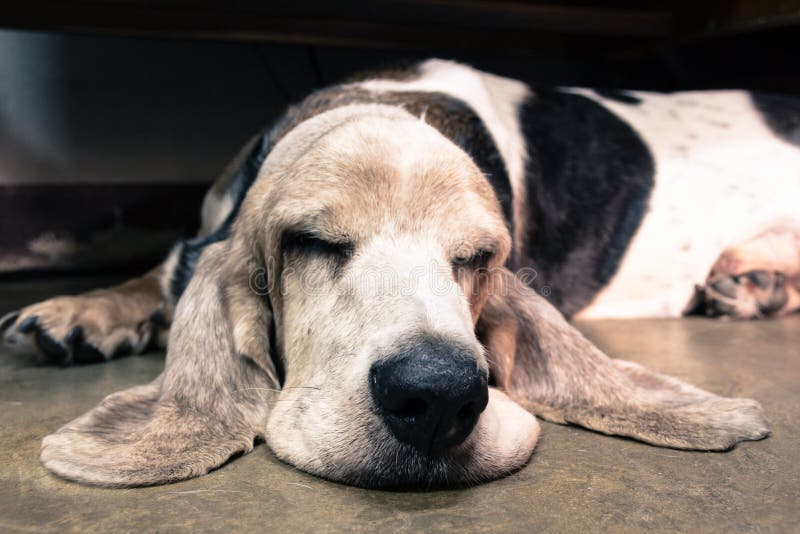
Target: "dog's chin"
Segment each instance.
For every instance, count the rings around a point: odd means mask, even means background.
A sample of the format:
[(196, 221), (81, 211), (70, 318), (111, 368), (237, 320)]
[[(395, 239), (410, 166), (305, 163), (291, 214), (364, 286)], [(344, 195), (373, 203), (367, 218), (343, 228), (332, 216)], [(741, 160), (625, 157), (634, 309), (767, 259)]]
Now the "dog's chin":
[(501, 478), (523, 467), (531, 457), (539, 436), (540, 428), (535, 417), (498, 390), (489, 388), (489, 401), (474, 430), (464, 443), (455, 450), (450, 459), (449, 472), (441, 485), (471, 485)]
[(360, 487), (382, 489), (432, 489), (475, 485), (505, 476), (523, 467), (531, 456), (539, 436), (540, 426), (534, 417), (500, 391), (490, 388), (488, 404), (470, 436), (451, 452), (438, 456), (430, 457), (407, 445), (400, 443), (383, 431), (374, 431), (369, 444), (363, 448), (363, 454), (346, 454), (346, 461), (339, 462), (301, 461), (284, 457), (279, 453), (280, 457), (299, 468), (330, 480)]

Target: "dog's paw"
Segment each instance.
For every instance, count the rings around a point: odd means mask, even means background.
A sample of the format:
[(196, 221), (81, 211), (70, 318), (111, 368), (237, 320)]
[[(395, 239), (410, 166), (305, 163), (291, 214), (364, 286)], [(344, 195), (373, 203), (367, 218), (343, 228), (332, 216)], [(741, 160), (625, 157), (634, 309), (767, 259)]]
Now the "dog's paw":
[(712, 274), (702, 289), (705, 296), (705, 314), (712, 317), (725, 317), (739, 319), (749, 319), (765, 317), (779, 314), (787, 306), (788, 296), (786, 278), (783, 273), (760, 270), (756, 270), (738, 274)]
[(84, 295), (56, 297), (10, 313), (0, 319), (0, 334), (7, 345), (25, 349), (31, 348), (42, 356), (46, 362), (65, 365), (76, 363), (94, 363), (129, 354), (142, 352), (149, 344), (154, 326), (148, 318), (141, 320), (131, 320), (122, 308), (121, 303), (111, 295), (101, 290)]
[(689, 448), (703, 450), (712, 450), (723, 451), (731, 449), (739, 442), (758, 440), (768, 437), (771, 433), (770, 426), (760, 403), (750, 399), (740, 398), (719, 398), (707, 399), (694, 406), (690, 405), (685, 408), (687, 420), (691, 422), (690, 428), (691, 440), (696, 440), (695, 445)]

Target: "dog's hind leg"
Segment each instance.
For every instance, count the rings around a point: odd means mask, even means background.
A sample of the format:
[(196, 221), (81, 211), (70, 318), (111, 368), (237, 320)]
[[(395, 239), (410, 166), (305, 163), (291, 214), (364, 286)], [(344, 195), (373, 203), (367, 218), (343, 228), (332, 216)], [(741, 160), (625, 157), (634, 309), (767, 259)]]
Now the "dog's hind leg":
[(43, 356), (47, 362), (61, 364), (102, 362), (121, 355), (140, 353), (163, 337), (158, 334), (168, 328), (169, 314), (160, 281), (160, 276), (163, 268), (159, 266), (143, 276), (109, 288), (95, 290), (75, 296), (58, 296), (7, 314), (0, 321), (0, 334), (7, 345), (32, 348)]
[(719, 257), (712, 268), (704, 286), (698, 290), (702, 295), (701, 303), (707, 316), (745, 319), (784, 315), (800, 309), (800, 230), (776, 230), (762, 234), (755, 238), (727, 248)]

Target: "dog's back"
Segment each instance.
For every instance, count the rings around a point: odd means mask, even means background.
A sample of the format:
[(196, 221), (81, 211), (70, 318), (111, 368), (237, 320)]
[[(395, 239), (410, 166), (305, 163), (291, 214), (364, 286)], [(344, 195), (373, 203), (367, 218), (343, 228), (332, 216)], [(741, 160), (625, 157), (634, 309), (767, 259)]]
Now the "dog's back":
[[(468, 153), (484, 172), (502, 206), (515, 242), (509, 267), (529, 270), (527, 281), (568, 316), (601, 317), (680, 316), (690, 300), (694, 285), (704, 281), (717, 256), (727, 247), (776, 228), (800, 227), (798, 204), (800, 197), (800, 102), (793, 98), (736, 91), (707, 91), (664, 94), (643, 92), (533, 87), (452, 62), (435, 59), (399, 68), (363, 74), (344, 84), (318, 91), (287, 111), (284, 117), (251, 148), (250, 162), (239, 165), (250, 172), (228, 173), (222, 193), (210, 196), (232, 214), (271, 146), (296, 124), (332, 108), (355, 103), (378, 103), (398, 106), (426, 120)], [(217, 209), (208, 220), (225, 221)], [(175, 297), (179, 295), (185, 277), (179, 277)]]
[(800, 228), (800, 100), (741, 91), (704, 91), (667, 94), (630, 93), (635, 100), (627, 102), (600, 96), (590, 91), (576, 91), (600, 102), (636, 130), (645, 142), (655, 162), (655, 186), (648, 199), (647, 212), (614, 277), (579, 316), (588, 318), (601, 317), (679, 316), (691, 295), (692, 283), (702, 283), (722, 250), (766, 233)]

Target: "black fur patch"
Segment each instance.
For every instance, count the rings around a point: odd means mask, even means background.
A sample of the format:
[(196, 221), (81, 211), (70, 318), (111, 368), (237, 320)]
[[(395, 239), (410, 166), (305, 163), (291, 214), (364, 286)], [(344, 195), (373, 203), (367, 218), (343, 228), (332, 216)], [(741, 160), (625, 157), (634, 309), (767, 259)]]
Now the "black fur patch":
[(539, 273), (531, 285), (569, 317), (586, 306), (615, 273), (631, 239), (641, 223), (654, 182), (654, 163), (647, 146), (630, 126), (600, 104), (583, 96), (551, 90), (538, 90), (520, 109), (520, 118), (528, 147), (529, 158), (526, 169), (530, 228), (516, 267), (532, 266)]
[(257, 176), (259, 171), (271, 148), (272, 142), (268, 133), (263, 133), (255, 144), (230, 181), (225, 194), (232, 199), (232, 209), (220, 226), (209, 235), (185, 240), (175, 245), (178, 250), (176, 263), (170, 278), (169, 286), (170, 296), (173, 303), (177, 303), (180, 297), (187, 287), (202, 253), (206, 247), (214, 243), (227, 239), (230, 234), (231, 227), (236, 218), (247, 192)]
[(776, 135), (795, 145), (800, 146), (800, 97), (792, 95), (786, 95), (770, 93), (753, 92), (750, 95), (755, 107), (760, 113), (765, 122)]

